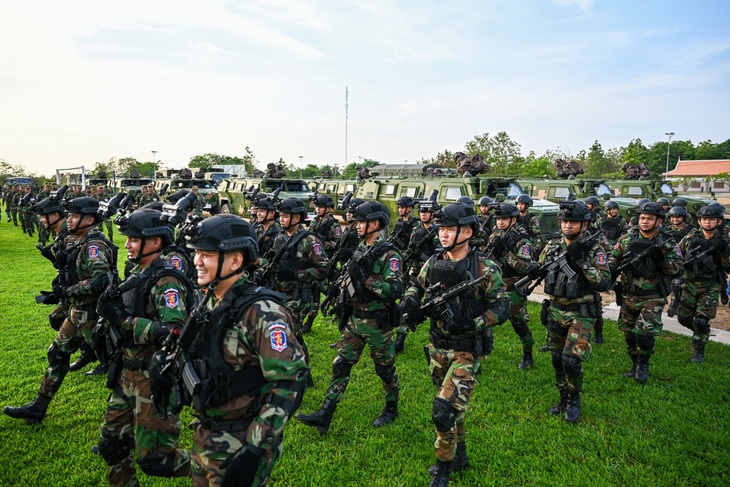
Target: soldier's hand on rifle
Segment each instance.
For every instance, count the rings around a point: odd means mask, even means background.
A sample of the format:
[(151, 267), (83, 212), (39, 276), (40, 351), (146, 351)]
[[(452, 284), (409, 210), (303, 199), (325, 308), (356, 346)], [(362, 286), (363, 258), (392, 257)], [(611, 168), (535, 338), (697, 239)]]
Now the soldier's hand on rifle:
[(168, 354), (163, 350), (158, 350), (152, 354), (148, 368), (152, 397), (151, 397), (153, 405), (157, 411), (164, 419), (166, 418), (170, 395), (173, 387), (173, 379), (170, 374), (161, 372), (166, 367)]
[(662, 247), (652, 246), (648, 252), (648, 255), (658, 264), (662, 264), (666, 259), (666, 255)]
[(348, 272), (351, 277), (354, 281), (362, 283), (367, 279), (367, 275), (363, 268), (357, 261), (350, 261), (348, 265)]
[(276, 270), (275, 274), (277, 281), (292, 281), (297, 280), (297, 272), (292, 269), (283, 267)]
[(540, 270), (540, 266), (539, 265), (535, 263), (531, 263), (527, 268), (527, 275), (530, 281), (540, 278), (542, 274)]
[(402, 314), (407, 316), (406, 325), (413, 331), (415, 331), (417, 326), (422, 320), (423, 316), (420, 308), (420, 304), (414, 296), (406, 296), (401, 302), (399, 306)]
[(503, 238), (499, 236), (495, 236), (492, 240), (490, 245), (496, 255), (503, 256), (510, 252), (507, 247)]
[(155, 344), (160, 349), (171, 334), (178, 335), (182, 326), (175, 324), (171, 324), (156, 322), (154, 322), (152, 332), (153, 336), (153, 340)]
[(110, 325), (115, 326), (121, 326), (122, 323), (128, 319), (130, 315), (127, 311), (122, 302), (116, 299), (107, 298), (106, 293), (101, 296), (97, 302), (97, 309), (96, 307), (97, 314), (107, 320)]
[(221, 480), (221, 487), (238, 487), (242, 486), (247, 487), (252, 486), (263, 451), (250, 445), (245, 445), (225, 461), (221, 466), (225, 471)]
[(340, 250), (340, 252), (339, 261), (343, 263), (344, 263), (350, 260), (354, 254), (354, 252), (350, 249), (344, 248)]
[(53, 292), (45, 291), (40, 291), (40, 295), (36, 296), (36, 303), (39, 304), (53, 305), (58, 304), (60, 300)]
[(65, 299), (69, 297), (68, 288), (69, 287), (58, 285), (60, 284), (55, 284), (53, 287), (53, 294), (60, 299)]
[(583, 246), (577, 239), (567, 246), (567, 251), (568, 255), (574, 263), (578, 265), (581, 265), (586, 262), (587, 254), (586, 250)]
[(720, 255), (727, 255), (730, 253), (730, 249), (727, 240), (723, 239), (714, 239), (709, 241)]

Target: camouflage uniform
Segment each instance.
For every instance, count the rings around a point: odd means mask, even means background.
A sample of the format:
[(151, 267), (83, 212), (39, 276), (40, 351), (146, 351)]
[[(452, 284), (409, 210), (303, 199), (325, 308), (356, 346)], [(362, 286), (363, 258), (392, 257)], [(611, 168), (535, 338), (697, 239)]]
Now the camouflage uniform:
[(615, 246), (619, 238), (627, 233), (628, 229), (628, 223), (622, 215), (618, 215), (614, 218), (606, 215), (597, 220), (597, 228), (601, 229), (601, 230), (607, 239), (611, 247)]
[(679, 225), (674, 225), (670, 222), (665, 226), (665, 230), (670, 233), (671, 233), (675, 241), (676, 242), (680, 242), (688, 235), (693, 234), (696, 230), (696, 228), (691, 226), (684, 222)]
[[(303, 379), (307, 371), (303, 351), (294, 334), (291, 316), (285, 307), (267, 295), (242, 309), (226, 321), (218, 321), (222, 312), (234, 303), (234, 296), (253, 296), (253, 289), (246, 277), (242, 275), (220, 301), (212, 300), (207, 304), (212, 316), (209, 332), (200, 332), (193, 353), (193, 358), (209, 363), (221, 361), (234, 377), (240, 376), (238, 391), (226, 390), (221, 399), (209, 401), (209, 397), (194, 396), (192, 401), (197, 417), (190, 426), (194, 431), (192, 465), (193, 486), (218, 485), (225, 470), (224, 463), (243, 447), (257, 451), (261, 457), (252, 485), (265, 485), (275, 464), (282, 455), (283, 428), (290, 415), (300, 404), (304, 388)], [(201, 378), (205, 384), (205, 376), (201, 374)]]
[[(664, 243), (656, 251), (659, 257), (647, 257), (630, 269), (625, 269), (621, 276), (623, 289), (622, 296), (622, 303), (618, 321), (619, 329), (624, 332), (627, 345), (627, 351), (635, 367), (648, 362), (649, 358), (654, 352), (655, 337), (659, 335), (663, 327), (661, 316), (670, 288), (668, 278), (682, 272), (682, 261), (681, 252), (671, 235), (659, 233), (655, 238), (661, 238)], [(654, 239), (648, 239), (641, 235), (639, 229), (635, 228), (620, 239), (612, 251), (608, 262), (613, 272), (620, 265), (628, 252), (639, 253), (646, 247), (655, 243)], [(653, 277), (645, 277), (640, 270), (653, 267), (656, 271), (649, 273)]]
[(523, 215), (522, 213), (518, 218), (517, 224), (521, 225), (528, 236), (531, 240), (539, 239), (540, 233), (540, 227), (538, 218), (534, 215), (529, 212)]
[(217, 190), (204, 194), (204, 203), (203, 207), (210, 205), (209, 211), (211, 215), (216, 215), (219, 211), (219, 207), (218, 209), (219, 203)]
[(186, 318), (190, 297), (182, 273), (159, 257), (143, 269), (139, 264), (131, 270), (130, 279), (139, 276), (145, 268), (153, 272), (123, 296), (126, 308), (133, 313), (121, 326), (129, 334), (127, 346), (122, 347), (123, 369), (117, 385), (110, 395), (99, 444), (100, 453), (109, 466), (108, 471), (109, 484), (115, 486), (138, 485), (134, 464), (133, 449), (137, 454), (137, 461), (143, 471), (149, 475), (165, 477), (181, 477), (190, 475), (190, 452), (176, 448), (180, 431), (180, 419), (174, 414), (163, 420), (152, 404), (148, 365), (150, 356), (158, 347), (160, 327), (182, 327)]
[[(324, 250), (329, 256), (333, 256), (342, 235), (342, 227), (333, 214), (328, 212), (325, 216), (316, 216), (309, 227), (309, 231), (313, 233), (322, 242)], [(322, 293), (327, 291), (328, 282), (326, 279), (321, 281), (319, 286), (313, 288), (313, 299), (307, 314), (306, 320), (304, 332), (311, 332), (311, 324), (317, 315)]]
[(406, 296), (414, 296), (419, 302), (430, 285), (441, 281), (446, 289), (464, 280), (467, 270), (475, 279), (485, 275), (491, 276), (478, 284), (471, 295), (461, 295), (451, 304), (454, 314), (464, 322), (455, 326), (447, 324), (440, 316), (432, 316), (429, 334), (429, 345), (425, 347), (433, 383), (439, 388), (433, 404), (433, 420), (436, 426), (435, 455), (440, 462), (451, 462), (456, 452), (457, 443), (463, 444), (465, 440), (465, 428), (464, 419), (482, 362), (491, 352), (493, 344), (493, 327), (502, 324), (508, 316), (509, 300), (506, 294), (499, 268), (481, 252), (471, 249), (465, 258), (459, 261), (450, 261), (444, 252), (430, 257), (419, 272), (415, 283), (406, 291)]
[[(111, 192), (105, 187), (99, 187), (102, 189), (102, 193), (97, 191), (95, 198), (101, 201), (108, 202), (112, 197)], [(113, 223), (110, 218), (106, 218), (103, 220), (103, 224), (106, 228), (109, 240), (113, 242)]]
[[(505, 230), (495, 229), (491, 235), (487, 244), (487, 248), (493, 256), (492, 260), (499, 265), (507, 296), (510, 303), (510, 322), (515, 332), (519, 337), (523, 347), (523, 358), (520, 364), (521, 369), (529, 368), (533, 364), (532, 354), (534, 339), (528, 324), (530, 318), (526, 306), (527, 300), (526, 296), (519, 296), (513, 285), (522, 277), (526, 275), (532, 262), (532, 245), (527, 235), (521, 231), (522, 227), (514, 225)], [(504, 249), (500, 252), (493, 252), (493, 246), (496, 241), (504, 242)]]
[(681, 298), (678, 309), (677, 316), (679, 323), (693, 331), (692, 342), (694, 346), (696, 355), (702, 355), (702, 360), (695, 356), (693, 361), (699, 362), (703, 361), (705, 347), (709, 340), (710, 330), (709, 321), (716, 317), (718, 299), (721, 292), (725, 292), (728, 272), (730, 272), (730, 254), (727, 247), (728, 237), (717, 232), (710, 239), (706, 239), (701, 229), (684, 237), (678, 245), (685, 260), (692, 258), (692, 254), (706, 250), (709, 246), (716, 244), (722, 247), (720, 242), (725, 241), (724, 249), (711, 251), (708, 260), (702, 259), (684, 267), (684, 274), (681, 280)]
[(266, 256), (272, 249), (276, 239), (283, 231), (281, 226), (278, 222), (274, 221), (265, 229), (263, 224), (259, 225), (255, 228), (258, 240), (259, 250), (259, 256)]
[(481, 214), (477, 216), (479, 224), (478, 230), (476, 236), (472, 240), (473, 245), (481, 250), (483, 250), (494, 228), (494, 219), (492, 211), (487, 214)]
[(22, 195), (18, 187), (19, 186), (14, 186), (13, 191), (9, 199), (8, 205), (10, 216), (15, 226), (18, 226), (18, 206)]
[[(50, 233), (48, 229), (44, 225), (40, 223), (39, 215), (33, 212), (33, 217), (35, 224), (38, 229), (38, 242), (43, 245), (46, 245), (50, 237)], [(50, 196), (50, 192), (46, 191), (46, 185), (38, 193), (36, 196), (36, 202), (40, 202)]]

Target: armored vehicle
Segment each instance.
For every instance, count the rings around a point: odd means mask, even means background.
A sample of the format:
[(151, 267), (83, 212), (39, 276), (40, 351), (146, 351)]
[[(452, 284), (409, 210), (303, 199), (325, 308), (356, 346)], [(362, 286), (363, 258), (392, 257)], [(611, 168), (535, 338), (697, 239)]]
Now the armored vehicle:
[(281, 188), (278, 198), (296, 197), (308, 204), (314, 194), (307, 182), (301, 179), (245, 178), (223, 180), (218, 187), (218, 191), (221, 213), (233, 213), (245, 218), (249, 217), (249, 210), (254, 192), (271, 193)]
[(114, 179), (112, 185), (114, 194), (121, 192), (133, 195), (135, 198), (140, 194), (141, 187), (152, 183), (154, 181), (150, 178), (143, 178), (139, 177), (135, 178), (125, 177)]
[(680, 196), (688, 201), (687, 209), (695, 217), (698, 210), (702, 207), (712, 202), (712, 200), (692, 195), (688, 195), (684, 194), (678, 195), (671, 185), (672, 182), (661, 180), (637, 179), (635, 180), (609, 180), (605, 182), (607, 183), (617, 195), (638, 198), (648, 198), (653, 201), (661, 197), (666, 197), (671, 201), (675, 198)]

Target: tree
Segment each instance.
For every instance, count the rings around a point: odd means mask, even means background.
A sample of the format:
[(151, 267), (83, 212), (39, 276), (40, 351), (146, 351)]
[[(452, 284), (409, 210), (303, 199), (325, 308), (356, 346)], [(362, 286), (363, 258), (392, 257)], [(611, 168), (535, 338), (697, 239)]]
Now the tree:
[(553, 165), (553, 161), (550, 157), (548, 153), (538, 157), (535, 155), (534, 151), (532, 151), (524, 158), (519, 158), (519, 162), (515, 162), (515, 173), (523, 177), (541, 178), (546, 176), (551, 177), (556, 177), (556, 171)]
[(342, 172), (342, 179), (357, 179), (356, 167), (360, 166), (363, 167), (370, 167), (381, 164), (379, 163), (381, 162), (366, 158), (360, 163), (353, 162), (347, 165)]
[(490, 169), (493, 173), (500, 174), (506, 174), (510, 172), (510, 167), (520, 156), (520, 144), (512, 140), (506, 132), (502, 131), (491, 137), (486, 133), (476, 136), (465, 145), (465, 151), (467, 155), (480, 154), (490, 165)]
[(608, 161), (605, 156), (605, 154), (600, 143), (596, 140), (590, 149), (585, 159), (585, 167), (587, 177), (600, 177), (605, 173), (611, 171), (607, 171)]

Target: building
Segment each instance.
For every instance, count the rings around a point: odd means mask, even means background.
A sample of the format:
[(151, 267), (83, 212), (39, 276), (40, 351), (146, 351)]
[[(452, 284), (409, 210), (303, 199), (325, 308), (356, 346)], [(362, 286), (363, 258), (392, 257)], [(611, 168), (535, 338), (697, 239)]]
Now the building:
[(730, 175), (730, 159), (719, 159), (717, 160), (679, 160), (675, 168), (667, 173), (664, 173), (666, 177), (674, 182), (673, 186), (680, 192), (730, 193), (730, 177), (719, 179), (716, 177), (721, 174)]

